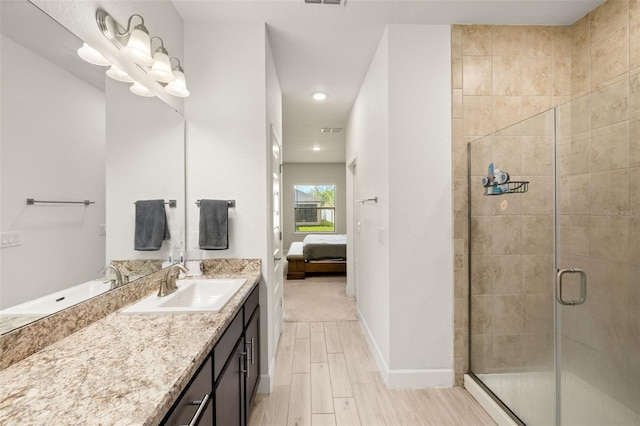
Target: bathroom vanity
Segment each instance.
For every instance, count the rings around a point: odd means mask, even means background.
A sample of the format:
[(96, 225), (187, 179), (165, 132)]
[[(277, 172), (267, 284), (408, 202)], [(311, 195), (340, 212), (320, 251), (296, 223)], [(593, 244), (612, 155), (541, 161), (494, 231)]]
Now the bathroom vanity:
[(137, 314), (123, 313), (121, 309), (103, 318), (1, 371), (0, 378), (0, 423), (4, 425), (21, 424), (98, 424), (123, 425), (188, 424), (197, 412), (201, 420), (199, 424), (240, 425), (246, 422), (249, 405), (255, 393), (260, 373), (259, 354), (260, 349), (259, 328), (260, 315), (258, 283), (261, 277), (259, 268), (239, 273), (209, 272), (211, 278), (242, 278), (247, 281), (218, 313), (165, 313)]

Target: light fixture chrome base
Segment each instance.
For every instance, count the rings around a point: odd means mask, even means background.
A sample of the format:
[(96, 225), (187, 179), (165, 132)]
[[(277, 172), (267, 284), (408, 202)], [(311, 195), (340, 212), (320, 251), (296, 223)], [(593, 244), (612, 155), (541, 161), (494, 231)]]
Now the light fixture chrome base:
[(129, 38), (129, 34), (126, 33), (126, 29), (119, 25), (117, 21), (112, 16), (102, 9), (98, 9), (96, 12), (96, 20), (98, 27), (104, 36), (106, 38), (119, 49), (125, 47)]

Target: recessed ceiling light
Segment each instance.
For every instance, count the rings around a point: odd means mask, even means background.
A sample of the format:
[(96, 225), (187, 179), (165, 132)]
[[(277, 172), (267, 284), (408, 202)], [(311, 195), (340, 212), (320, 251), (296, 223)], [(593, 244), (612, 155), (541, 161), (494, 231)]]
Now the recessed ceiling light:
[(313, 149), (313, 151), (320, 151), (320, 147), (316, 146), (314, 146)]
[(327, 96), (325, 93), (321, 92), (317, 92), (313, 94), (313, 98), (318, 101), (325, 100)]

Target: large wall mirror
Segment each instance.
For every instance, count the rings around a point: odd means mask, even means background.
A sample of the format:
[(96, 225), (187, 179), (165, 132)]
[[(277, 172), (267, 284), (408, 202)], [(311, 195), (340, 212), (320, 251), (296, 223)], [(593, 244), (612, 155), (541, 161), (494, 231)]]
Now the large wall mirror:
[[(171, 246), (178, 247), (184, 243), (185, 194), (184, 117), (159, 99), (138, 97), (129, 91), (129, 85), (105, 77), (106, 68), (89, 64), (80, 59), (76, 52), (84, 42), (32, 4), (26, 1), (1, 2), (1, 61), (0, 230), (3, 234), (0, 255), (0, 330), (2, 334), (55, 312), (57, 302), (63, 308), (103, 293), (112, 287), (106, 265), (115, 264), (130, 281), (161, 268), (162, 262), (168, 259)], [(163, 242), (159, 251), (134, 251), (135, 201), (150, 199), (176, 200), (175, 207), (165, 206), (171, 239)], [(43, 300), (43, 305), (33, 306), (33, 300)], [(14, 309), (32, 304), (32, 308)]]

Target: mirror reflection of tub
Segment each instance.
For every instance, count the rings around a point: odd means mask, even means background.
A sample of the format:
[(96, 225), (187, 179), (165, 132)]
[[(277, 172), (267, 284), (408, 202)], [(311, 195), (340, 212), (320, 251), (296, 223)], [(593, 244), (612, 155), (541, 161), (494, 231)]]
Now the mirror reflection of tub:
[(93, 280), (59, 291), (50, 294), (6, 309), (0, 310), (0, 333), (4, 333), (9, 330), (19, 327), (38, 318), (43, 317), (67, 308), (104, 293), (111, 288), (111, 282), (108, 280)]

